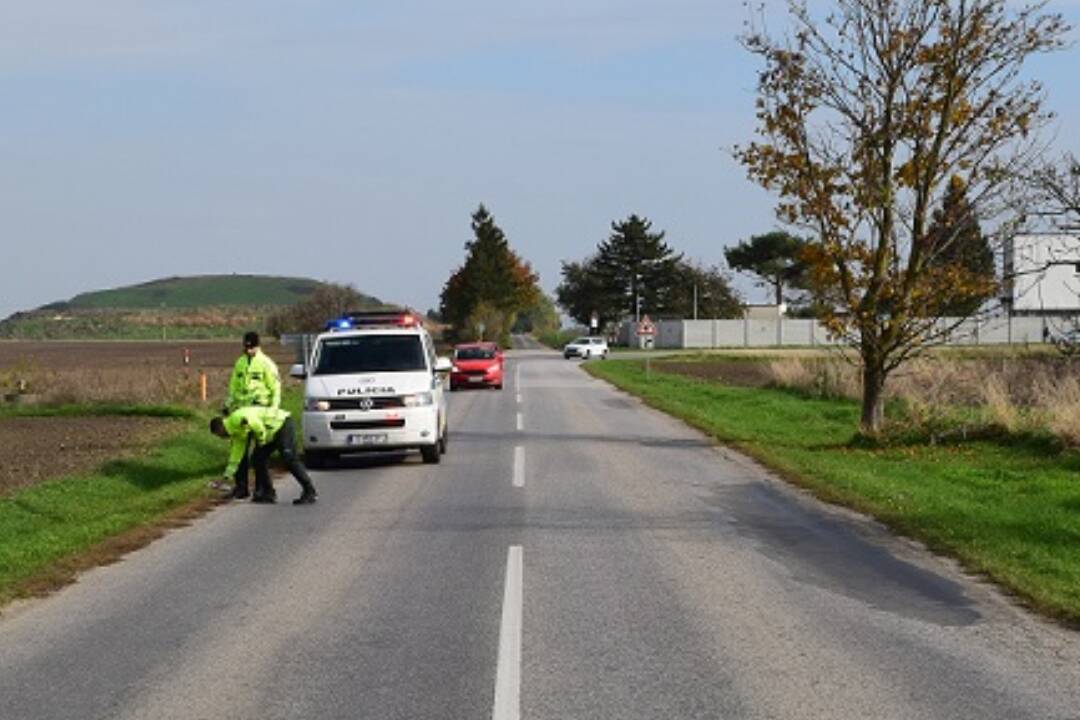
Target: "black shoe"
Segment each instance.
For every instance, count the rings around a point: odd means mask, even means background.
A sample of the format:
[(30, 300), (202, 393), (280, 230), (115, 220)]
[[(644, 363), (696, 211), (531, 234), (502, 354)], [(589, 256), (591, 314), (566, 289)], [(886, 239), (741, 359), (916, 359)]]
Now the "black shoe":
[(276, 494), (260, 494), (256, 493), (251, 500), (253, 503), (264, 504), (272, 504), (276, 503)]
[(240, 488), (238, 487), (233, 490), (230, 497), (234, 499), (247, 499), (250, 495), (249, 491), (245, 488)]
[(312, 504), (316, 502), (317, 494), (314, 490), (305, 490), (299, 497), (293, 500), (294, 505)]

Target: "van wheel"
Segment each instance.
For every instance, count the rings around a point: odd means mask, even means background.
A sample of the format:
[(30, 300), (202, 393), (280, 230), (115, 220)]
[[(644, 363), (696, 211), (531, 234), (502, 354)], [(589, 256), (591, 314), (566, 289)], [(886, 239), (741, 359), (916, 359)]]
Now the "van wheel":
[(325, 467), (327, 459), (327, 454), (323, 452), (312, 450), (306, 450), (304, 454), (304, 465), (310, 469), (320, 469)]
[(441, 456), (438, 442), (431, 445), (427, 445), (420, 448), (423, 461), (426, 464), (436, 464), (440, 462)]

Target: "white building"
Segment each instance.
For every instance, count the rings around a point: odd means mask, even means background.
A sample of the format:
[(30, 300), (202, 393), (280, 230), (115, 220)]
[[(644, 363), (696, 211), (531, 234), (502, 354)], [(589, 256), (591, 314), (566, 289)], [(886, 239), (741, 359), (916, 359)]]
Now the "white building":
[(1060, 233), (1056, 234), (1028, 234), (1014, 236), (1007, 247), (1005, 255), (1005, 275), (1009, 288), (1006, 300), (1011, 303), (1011, 313), (1021, 315), (1048, 314), (1080, 314), (1080, 236)]

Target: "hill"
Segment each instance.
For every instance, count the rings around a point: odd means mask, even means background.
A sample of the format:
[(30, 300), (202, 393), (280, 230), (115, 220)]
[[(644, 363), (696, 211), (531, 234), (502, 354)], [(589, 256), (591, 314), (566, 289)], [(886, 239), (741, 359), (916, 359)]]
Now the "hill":
[[(0, 322), (0, 338), (44, 340), (53, 339), (123, 339), (127, 340), (174, 339), (209, 339), (234, 337), (248, 329), (266, 330), (269, 318), (308, 300), (320, 289), (340, 287), (305, 278), (246, 275), (222, 275), (167, 278), (130, 286), (80, 294), (69, 300), (51, 303), (34, 310), (16, 313)], [(354, 292), (353, 302), (359, 307), (378, 307), (384, 305), (378, 298)]]
[(84, 309), (126, 309), (197, 308), (231, 306), (275, 306), (290, 305), (308, 298), (322, 283), (306, 278), (232, 274), (165, 278), (129, 286), (79, 294), (69, 300), (45, 305), (42, 310), (62, 311)]

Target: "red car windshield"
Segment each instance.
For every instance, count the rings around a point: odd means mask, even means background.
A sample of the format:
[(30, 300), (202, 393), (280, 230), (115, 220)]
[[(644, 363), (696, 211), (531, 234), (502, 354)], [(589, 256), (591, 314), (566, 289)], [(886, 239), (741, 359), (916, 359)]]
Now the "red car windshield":
[(463, 348), (459, 348), (455, 350), (455, 358), (459, 360), (477, 360), (494, 359), (496, 354), (494, 349), (481, 347), (467, 347)]

